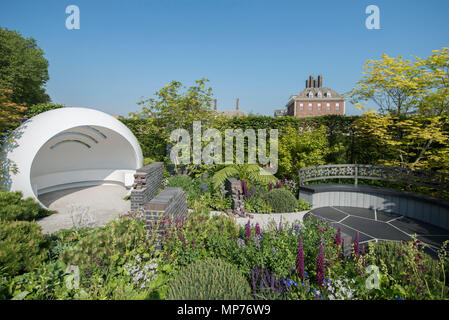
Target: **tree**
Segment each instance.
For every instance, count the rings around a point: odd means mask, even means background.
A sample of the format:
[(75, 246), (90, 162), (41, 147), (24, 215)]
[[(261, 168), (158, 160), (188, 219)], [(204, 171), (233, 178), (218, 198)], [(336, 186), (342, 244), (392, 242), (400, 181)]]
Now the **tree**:
[(378, 106), (381, 113), (391, 113), (395, 115), (402, 115), (415, 112), (422, 114), (438, 114), (449, 113), (449, 91), (448, 87), (449, 79), (449, 47), (441, 50), (433, 50), (434, 54), (427, 58), (415, 57), (415, 61), (404, 59), (400, 56), (396, 58), (383, 54), (380, 60), (369, 60), (364, 64), (363, 78), (356, 85), (349, 94), (352, 103), (359, 105), (371, 99)]
[(26, 113), (26, 116), (29, 118), (33, 117), (41, 113), (48, 111), (65, 107), (64, 105), (59, 104), (39, 103), (40, 104), (36, 104), (29, 107)]
[[(156, 98), (150, 98), (137, 103), (142, 106), (141, 112), (135, 113), (129, 113), (132, 118), (144, 118), (151, 117), (160, 120), (160, 124), (165, 128), (165, 137), (168, 142), (171, 131), (175, 129), (186, 129), (191, 131), (192, 123), (197, 120), (201, 120), (206, 121), (213, 118), (213, 114), (211, 110), (212, 92), (212, 88), (206, 88), (206, 84), (209, 80), (203, 79), (194, 81), (196, 85), (187, 88), (178, 81), (172, 81), (161, 89), (155, 93)], [(188, 89), (183, 92), (180, 91), (183, 89)]]
[(0, 28), (0, 88), (14, 91), (11, 96), (12, 102), (29, 106), (35, 104), (49, 102), (50, 98), (45, 91), (45, 83), (49, 80), (48, 67), (48, 62), (44, 57), (44, 52), (37, 46), (35, 38), (23, 38), (19, 32), (6, 29)]
[(342, 147), (340, 143), (331, 148), (329, 146), (326, 133), (326, 129), (324, 125), (322, 125), (316, 128), (311, 128), (300, 130), (289, 127), (284, 128), (279, 140), (279, 176), (295, 180), (297, 180), (299, 169), (303, 167), (317, 165), (322, 165), (326, 163), (326, 156), (333, 152), (337, 152)]
[[(214, 114), (211, 109), (212, 93), (212, 89), (206, 86), (208, 80), (203, 78), (195, 81), (195, 85), (187, 88), (178, 81), (172, 81), (161, 89), (155, 93), (155, 98), (151, 98), (140, 101), (138, 104), (143, 106), (141, 112), (135, 113), (129, 113), (132, 118), (151, 118), (155, 121), (151, 122), (157, 129), (167, 146), (167, 155), (171, 144), (170, 137), (173, 130), (178, 129), (185, 129), (192, 134), (194, 121), (201, 121), (204, 123), (210, 123), (214, 118)], [(194, 172), (198, 167), (198, 165), (183, 166), (184, 172)], [(176, 164), (174, 169), (178, 172), (179, 168)], [(200, 165), (200, 167), (208, 168), (208, 165)]]
[(446, 128), (448, 121), (448, 117), (417, 115), (405, 117), (393, 116), (391, 114), (383, 115), (379, 115), (374, 112), (367, 112), (356, 121), (355, 125), (357, 137), (363, 146), (369, 146), (378, 151), (372, 154), (372, 159), (380, 164), (413, 169), (438, 170), (444, 172), (449, 172), (449, 135)]
[(424, 76), (423, 75), (424, 80), (427, 85), (427, 92), (425, 96), (418, 107), (421, 114), (434, 114), (438, 115), (449, 114), (449, 47), (446, 47), (440, 50), (433, 50), (434, 54), (426, 59), (418, 58), (417, 65), (423, 70)]
[(10, 130), (15, 128), (20, 124), (26, 110), (26, 108), (11, 101), (11, 95), (13, 94), (12, 90), (8, 90), (0, 89), (0, 137), (3, 138), (7, 135)]

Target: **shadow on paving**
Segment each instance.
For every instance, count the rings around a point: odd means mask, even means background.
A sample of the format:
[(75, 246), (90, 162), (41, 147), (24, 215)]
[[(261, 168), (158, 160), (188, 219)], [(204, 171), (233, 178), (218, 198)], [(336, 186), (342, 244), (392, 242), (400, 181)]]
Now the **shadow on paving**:
[(449, 240), (449, 231), (423, 222), (393, 213), (362, 208), (350, 207), (323, 207), (311, 210), (309, 214), (316, 218), (320, 217), (326, 219), (336, 230), (340, 227), (342, 232), (350, 236), (354, 239), (358, 231), (360, 244), (363, 245), (370, 241), (411, 241), (414, 234), (416, 234), (418, 239), (427, 245), (425, 251), (436, 258), (437, 251), (446, 240)]

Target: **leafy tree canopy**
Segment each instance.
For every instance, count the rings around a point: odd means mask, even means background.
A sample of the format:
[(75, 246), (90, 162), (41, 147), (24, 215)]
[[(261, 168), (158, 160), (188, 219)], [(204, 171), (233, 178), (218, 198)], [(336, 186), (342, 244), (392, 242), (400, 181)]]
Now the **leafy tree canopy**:
[(44, 57), (44, 53), (42, 49), (37, 46), (35, 38), (24, 38), (19, 32), (0, 27), (0, 88), (5, 89), (12, 90), (11, 100), (15, 103), (29, 105), (48, 102), (51, 100), (45, 90), (46, 83), (49, 79), (48, 68), (48, 62)]
[(438, 50), (433, 50), (434, 54), (427, 58), (415, 57), (414, 61), (400, 56), (396, 58), (383, 54), (380, 60), (368, 60), (364, 66), (363, 77), (349, 94), (352, 103), (359, 105), (371, 100), (378, 106), (381, 113), (389, 113), (400, 115), (411, 113), (430, 114), (440, 115), (449, 113), (449, 46)]

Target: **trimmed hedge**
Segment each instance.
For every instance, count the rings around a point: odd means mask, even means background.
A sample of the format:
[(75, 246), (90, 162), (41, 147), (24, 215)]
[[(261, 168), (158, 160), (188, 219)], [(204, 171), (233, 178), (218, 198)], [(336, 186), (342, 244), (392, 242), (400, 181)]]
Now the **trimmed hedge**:
[(280, 213), (295, 212), (297, 208), (297, 201), (293, 194), (289, 190), (285, 189), (274, 189), (265, 194), (264, 199), (268, 205), (270, 205), (275, 213)]
[(191, 264), (179, 272), (169, 287), (167, 294), (167, 300), (247, 300), (251, 299), (251, 289), (248, 282), (242, 274), (233, 266), (219, 259), (210, 259)]

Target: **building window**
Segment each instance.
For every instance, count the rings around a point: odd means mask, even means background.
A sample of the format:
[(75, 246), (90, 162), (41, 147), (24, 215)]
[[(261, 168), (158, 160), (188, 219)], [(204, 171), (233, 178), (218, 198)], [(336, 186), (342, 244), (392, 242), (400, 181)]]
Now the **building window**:
[(309, 103), (309, 110), (312, 111), (312, 103)]
[(336, 103), (336, 110), (339, 110), (339, 103)]
[(330, 111), (330, 103), (327, 103), (327, 110)]
[(321, 110), (321, 103), (318, 103), (318, 110), (322, 111)]
[(322, 98), (322, 93), (319, 91), (317, 94), (318, 99), (319, 98)]
[(331, 98), (332, 96), (330, 92), (326, 92), (326, 97)]
[(313, 98), (313, 92), (311, 91), (309, 91), (308, 96), (309, 98)]
[(303, 104), (301, 102), (300, 106), (300, 110), (303, 111)]

